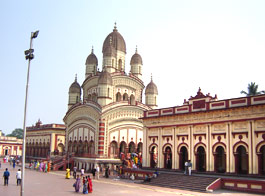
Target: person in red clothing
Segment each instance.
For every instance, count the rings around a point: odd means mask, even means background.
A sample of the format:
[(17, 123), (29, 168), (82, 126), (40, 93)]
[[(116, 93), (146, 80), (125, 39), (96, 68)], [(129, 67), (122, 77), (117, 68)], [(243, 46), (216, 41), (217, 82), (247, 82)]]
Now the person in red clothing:
[(92, 181), (89, 175), (88, 176), (88, 180), (87, 178), (88, 182), (87, 185), (88, 183), (88, 193), (92, 193), (93, 189), (92, 188)]

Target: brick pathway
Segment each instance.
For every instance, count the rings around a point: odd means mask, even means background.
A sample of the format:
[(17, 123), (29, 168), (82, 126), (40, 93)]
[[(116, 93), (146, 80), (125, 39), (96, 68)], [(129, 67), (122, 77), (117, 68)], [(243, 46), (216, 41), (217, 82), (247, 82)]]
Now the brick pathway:
[[(105, 195), (114, 196), (122, 196), (126, 195), (141, 196), (170, 196), (174, 195), (189, 196), (199, 196), (197, 195), (206, 196), (212, 195), (229, 196), (250, 196), (256, 194), (250, 194), (233, 192), (224, 190), (220, 190), (213, 193), (200, 193), (188, 191), (165, 188), (149, 186), (147, 185), (138, 184), (128, 180), (119, 180), (112, 178), (108, 179), (100, 178), (100, 180), (93, 180), (93, 193), (88, 195), (107, 196)], [(76, 181), (73, 179), (65, 179), (65, 171), (52, 172), (48, 173), (39, 172), (32, 170), (26, 169), (25, 178), (25, 189), (24, 196), (58, 196), (62, 195), (66, 196), (71, 195), (83, 195), (81, 192), (77, 193), (74, 192), (73, 183)], [(4, 186), (3, 178), (1, 176), (0, 185), (0, 195), (7, 196), (20, 196), (20, 187), (16, 186), (16, 182), (15, 175), (18, 168), (16, 166), (15, 170), (8, 164), (2, 164), (0, 171), (0, 175), (3, 176), (3, 173), (6, 167), (8, 167), (11, 174), (9, 182), (9, 186)]]

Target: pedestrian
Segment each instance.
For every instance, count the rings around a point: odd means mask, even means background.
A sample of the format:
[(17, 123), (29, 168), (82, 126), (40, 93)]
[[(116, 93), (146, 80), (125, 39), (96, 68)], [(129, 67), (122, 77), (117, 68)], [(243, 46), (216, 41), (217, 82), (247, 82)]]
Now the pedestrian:
[(92, 170), (93, 179), (95, 179), (96, 169), (94, 167)]
[(0, 170), (1, 168), (1, 160), (0, 162)]
[(185, 167), (184, 174), (187, 175), (188, 173), (188, 161), (185, 162)]
[(17, 183), (17, 187), (19, 185), (21, 185), (21, 171), (19, 168), (16, 174)]
[(81, 171), (81, 176), (85, 175), (84, 174), (84, 168), (82, 168)]
[(88, 186), (88, 193), (92, 193), (93, 189), (92, 188), (92, 181), (89, 175), (87, 176), (88, 178), (87, 177), (88, 184), (87, 182)]
[(100, 169), (98, 165), (96, 167), (96, 175), (97, 173), (96, 177), (98, 181), (99, 179), (99, 177)]
[(77, 167), (75, 165), (73, 168), (73, 176), (75, 180), (76, 178)]
[(73, 186), (75, 187), (75, 192), (79, 192), (80, 186), (80, 180), (81, 182), (79, 175), (76, 176), (76, 181)]
[(66, 170), (66, 179), (70, 179), (70, 169), (68, 167)]
[(109, 167), (106, 167), (105, 172), (105, 177), (108, 178), (109, 178)]
[(188, 163), (188, 167), (189, 175), (191, 175), (192, 165), (191, 161), (189, 159)]
[(16, 163), (15, 159), (12, 160), (13, 164), (13, 169), (15, 169)]
[(88, 177), (86, 176), (87, 177), (83, 177), (83, 194), (88, 194)]
[(8, 169), (7, 167), (3, 175), (4, 179), (4, 186), (8, 186), (8, 181), (10, 174), (8, 170)]

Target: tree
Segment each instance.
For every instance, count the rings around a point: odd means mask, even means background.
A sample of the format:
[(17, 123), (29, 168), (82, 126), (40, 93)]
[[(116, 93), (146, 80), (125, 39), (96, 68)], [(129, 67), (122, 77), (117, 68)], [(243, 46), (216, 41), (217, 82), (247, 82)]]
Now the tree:
[(243, 91), (243, 90), (239, 93), (244, 94), (247, 96), (253, 96), (263, 94), (265, 94), (265, 91), (258, 91), (258, 86), (259, 85), (255, 84), (255, 82), (250, 82), (252, 83), (248, 84), (248, 92)]
[(8, 134), (5, 136), (16, 137), (19, 139), (23, 139), (23, 129), (17, 128), (14, 130), (13, 130), (11, 134)]

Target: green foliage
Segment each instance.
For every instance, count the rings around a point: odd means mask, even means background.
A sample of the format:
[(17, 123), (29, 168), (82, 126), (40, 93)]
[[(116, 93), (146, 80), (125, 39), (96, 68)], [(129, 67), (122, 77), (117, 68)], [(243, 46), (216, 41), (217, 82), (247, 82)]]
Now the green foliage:
[(244, 94), (247, 96), (253, 96), (263, 94), (265, 94), (265, 91), (258, 91), (258, 85), (254, 83), (256, 82), (250, 82), (252, 83), (248, 84), (248, 92), (242, 90), (242, 91), (239, 93)]
[(18, 128), (14, 130), (13, 130), (11, 134), (8, 134), (5, 136), (16, 137), (19, 139), (23, 139), (23, 129)]

